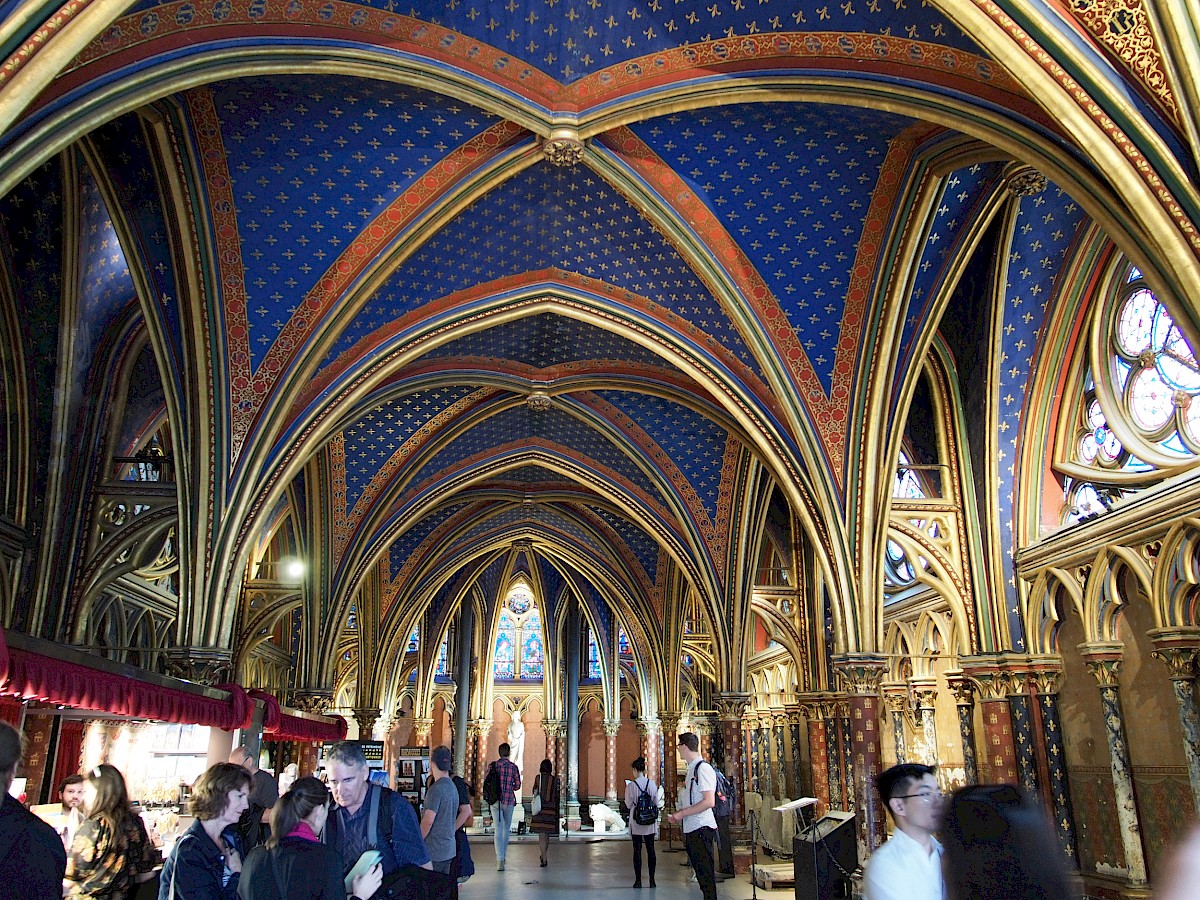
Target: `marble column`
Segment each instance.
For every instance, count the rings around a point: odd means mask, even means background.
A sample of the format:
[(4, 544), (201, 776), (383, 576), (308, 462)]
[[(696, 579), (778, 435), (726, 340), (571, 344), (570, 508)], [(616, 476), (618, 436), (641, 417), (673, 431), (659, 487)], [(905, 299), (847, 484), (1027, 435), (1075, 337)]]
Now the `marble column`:
[(1014, 755), (1018, 781), (1023, 788), (1032, 795), (1041, 794), (1037, 754), (1037, 740), (1035, 732), (1036, 723), (1032, 711), (1028, 673), (1013, 671), (1012, 688), (1008, 698), (1014, 745)]
[(820, 802), (822, 811), (832, 808), (830, 777), (828, 766), (828, 741), (826, 721), (823, 714), (823, 702), (815, 699), (803, 702), (808, 720), (808, 742), (813, 794)]
[(606, 753), (606, 761), (605, 794), (608, 805), (615, 809), (618, 805), (616, 761), (616, 738), (622, 723), (619, 719), (607, 719), (602, 723), (606, 739), (605, 745)]
[(1147, 883), (1147, 870), (1132, 775), (1132, 768), (1129, 755), (1120, 700), (1118, 679), (1122, 658), (1123, 644), (1115, 643), (1080, 644), (1079, 649), (1089, 670), (1097, 680), (1101, 695), (1106, 735), (1109, 748), (1117, 815), (1130, 886), (1140, 887)]
[(885, 840), (885, 814), (874, 788), (875, 780), (881, 769), (882, 758), (880, 737), (881, 711), (880, 682), (886, 670), (886, 658), (875, 654), (848, 654), (834, 660), (835, 668), (848, 692), (848, 706), (851, 729), (850, 738), (853, 766), (851, 783), (857, 812), (860, 859), (865, 859)]
[(1031, 684), (1036, 693), (1035, 705), (1038, 715), (1038, 726), (1037, 744), (1044, 749), (1045, 775), (1043, 793), (1054, 813), (1054, 828), (1063, 853), (1075, 869), (1079, 867), (1072, 805), (1070, 796), (1065, 749), (1057, 701), (1058, 688), (1061, 676), (1061, 663), (1051, 665), (1044, 664), (1031, 672)]
[(909, 704), (909, 696), (907, 684), (898, 682), (890, 682), (881, 685), (885, 705), (889, 712), (895, 749), (896, 764), (906, 763), (908, 759), (905, 736), (905, 714)]
[(842, 775), (842, 790), (847, 810), (856, 811), (855, 771), (855, 757), (851, 726), (852, 718), (852, 705), (846, 698), (837, 702), (840, 744), (842, 751), (841, 771)]
[(975, 745), (974, 710), (974, 684), (960, 671), (946, 672), (946, 681), (955, 698), (963, 756), (965, 780), (967, 784), (975, 784), (979, 782), (979, 776)]
[(927, 765), (936, 766), (938, 762), (938, 752), (935, 713), (937, 693), (936, 678), (924, 677), (909, 679), (916, 713), (916, 724), (923, 750), (921, 762)]
[(790, 796), (794, 799), (809, 795), (809, 783), (803, 778), (803, 762), (804, 758), (801, 752), (801, 718), (803, 714), (799, 705), (789, 706), (788, 729), (791, 752), (786, 758), (790, 759), (790, 775), (792, 784)]
[(771, 731), (773, 724), (773, 718), (768, 715), (760, 715), (755, 722), (754, 735), (756, 747), (756, 760), (758, 789), (764, 797), (774, 796), (771, 760)]
[(1148, 633), (1155, 646), (1153, 655), (1166, 665), (1177, 702), (1183, 739), (1183, 746), (1196, 814), (1200, 818), (1200, 714), (1198, 710), (1196, 688), (1197, 659), (1200, 654), (1200, 629), (1190, 628), (1186, 629), (1154, 629)]
[[(748, 767), (745, 760), (742, 722), (749, 700), (749, 695), (744, 693), (725, 692), (714, 695), (714, 703), (717, 709), (721, 727), (725, 766), (724, 771), (728, 777), (735, 778), (743, 795), (747, 784)], [(731, 828), (741, 828), (746, 822), (744, 796), (736, 803), (730, 821)]]

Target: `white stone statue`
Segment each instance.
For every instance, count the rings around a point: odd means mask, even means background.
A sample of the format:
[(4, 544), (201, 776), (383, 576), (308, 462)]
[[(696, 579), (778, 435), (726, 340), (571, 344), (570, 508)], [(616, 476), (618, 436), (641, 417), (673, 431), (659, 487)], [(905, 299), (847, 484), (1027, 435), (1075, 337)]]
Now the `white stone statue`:
[(628, 828), (624, 819), (615, 811), (604, 804), (597, 803), (590, 806), (589, 810), (596, 833), (622, 833)]
[(522, 787), (516, 790), (517, 801), (519, 806), (522, 792), (526, 780), (523, 768), (523, 759), (525, 736), (525, 726), (521, 719), (521, 714), (519, 710), (513, 712), (511, 721), (507, 731), (507, 741), (510, 747), (510, 761), (514, 763), (521, 775)]

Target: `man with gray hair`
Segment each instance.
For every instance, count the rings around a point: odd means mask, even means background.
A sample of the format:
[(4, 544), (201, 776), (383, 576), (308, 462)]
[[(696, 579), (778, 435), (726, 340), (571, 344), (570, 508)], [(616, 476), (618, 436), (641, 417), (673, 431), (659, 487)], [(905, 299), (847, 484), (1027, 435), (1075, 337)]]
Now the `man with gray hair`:
[(0, 721), (0, 792), (4, 796), (0, 808), (0, 881), (9, 896), (19, 896), (26, 900), (61, 900), (66, 862), (66, 854), (61, 839), (50, 826), (32, 814), (8, 793), (24, 748), (23, 736), (8, 723)]
[(361, 747), (355, 742), (346, 741), (334, 745), (324, 760), (336, 808), (330, 811), (322, 840), (337, 850), (341, 856), (344, 874), (348, 873), (367, 849), (379, 850), (384, 878), (411, 864), (428, 870), (432, 867), (413, 806), (402, 796), (383, 786), (370, 783), (368, 765)]

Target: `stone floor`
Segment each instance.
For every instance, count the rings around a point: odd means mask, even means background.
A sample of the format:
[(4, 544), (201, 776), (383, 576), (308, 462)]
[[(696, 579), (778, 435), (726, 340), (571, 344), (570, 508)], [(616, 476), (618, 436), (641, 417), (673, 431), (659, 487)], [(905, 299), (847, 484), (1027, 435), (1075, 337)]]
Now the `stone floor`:
[[(643, 890), (633, 890), (632, 843), (628, 837), (603, 839), (589, 835), (551, 842), (548, 868), (540, 868), (537, 838), (513, 838), (508, 849), (506, 872), (497, 872), (494, 848), (490, 837), (476, 836), (471, 839), (472, 856), (476, 864), (476, 874), (460, 888), (462, 900), (522, 898), (537, 898), (541, 900), (576, 900), (582, 894), (619, 894), (632, 900), (700, 900), (700, 889), (690, 880), (691, 872), (679, 843), (673, 846), (676, 852), (669, 852), (669, 844), (656, 844), (658, 860), (655, 891), (648, 890), (648, 876), (643, 872)], [(752, 892), (748, 876), (743, 875), (718, 884), (718, 897), (722, 900), (751, 900)], [(769, 891), (758, 888), (757, 896), (766, 900), (793, 900), (793, 889)]]

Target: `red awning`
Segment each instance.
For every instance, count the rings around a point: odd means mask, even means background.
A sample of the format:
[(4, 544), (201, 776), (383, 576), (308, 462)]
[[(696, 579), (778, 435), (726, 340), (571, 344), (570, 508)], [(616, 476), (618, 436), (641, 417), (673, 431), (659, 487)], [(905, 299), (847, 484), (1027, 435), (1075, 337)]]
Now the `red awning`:
[(249, 696), (264, 703), (264, 740), (273, 741), (300, 741), (311, 742), (344, 740), (347, 733), (347, 724), (344, 718), (336, 715), (317, 717), (312, 717), (284, 710), (272, 694), (256, 689), (250, 689)]
[[(96, 658), (96, 666), (87, 664), (91, 660), (76, 662), (9, 645), (0, 629), (0, 692), (17, 696), (24, 700), (37, 700), (75, 708), (167, 722), (213, 726), (228, 730), (248, 727), (252, 722), (254, 703), (245, 691), (237, 685), (221, 685), (216, 690), (145, 673), (154, 681), (140, 679), (134, 670)], [(80, 657), (86, 656), (69, 648), (58, 648)], [(21, 636), (21, 644), (31, 641)]]

